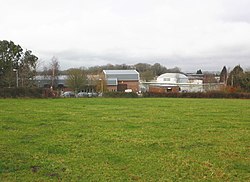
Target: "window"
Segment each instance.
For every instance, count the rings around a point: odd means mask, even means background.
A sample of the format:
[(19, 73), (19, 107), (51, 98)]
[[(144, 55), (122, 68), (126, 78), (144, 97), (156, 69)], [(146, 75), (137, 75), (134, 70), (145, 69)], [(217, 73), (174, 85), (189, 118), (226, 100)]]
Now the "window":
[(170, 78), (165, 78), (162, 80), (166, 81), (170, 81)]

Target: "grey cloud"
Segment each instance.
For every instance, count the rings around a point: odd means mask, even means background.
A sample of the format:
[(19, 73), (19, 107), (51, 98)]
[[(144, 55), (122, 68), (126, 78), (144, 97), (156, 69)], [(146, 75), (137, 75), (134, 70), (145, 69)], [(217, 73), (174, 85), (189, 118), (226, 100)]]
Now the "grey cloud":
[[(195, 70), (201, 68), (218, 70), (224, 65), (232, 67), (238, 63), (248, 68), (250, 64), (249, 58), (250, 56), (250, 20), (250, 0), (211, 0), (207, 1), (189, 0), (161, 0), (157, 1), (153, 0), (109, 0), (105, 1), (95, 0), (88, 1), (83, 0), (63, 1), (55, 0), (51, 1), (45, 0), (38, 0), (35, 4), (30, 0), (19, 1), (11, 0), (1, 2), (2, 11), (0, 11), (0, 22), (3, 28), (1, 31), (0, 39), (12, 40), (23, 47), (32, 50), (42, 61), (49, 62), (53, 56), (58, 57), (62, 69), (73, 67), (104, 65), (109, 63), (114, 64), (134, 64), (143, 62), (152, 64), (158, 62), (169, 68), (177, 66), (185, 70)], [(32, 4), (32, 8), (27, 6), (28, 3)], [(16, 14), (9, 14), (10, 10)], [(15, 21), (18, 20), (28, 20), (30, 21)]]
[(137, 57), (119, 53), (115, 54), (101, 53), (98, 54), (85, 51), (73, 50), (64, 51), (55, 53), (45, 53), (51, 55), (51, 57), (46, 59), (48, 63), (52, 56), (56, 56), (60, 63), (62, 69), (66, 69), (74, 67), (86, 67), (102, 65), (111, 64), (124, 64), (133, 65), (139, 63), (146, 63), (153, 64), (157, 62), (169, 68), (178, 67), (183, 71), (195, 71), (198, 69), (202, 69), (208, 71), (220, 71), (224, 65), (231, 68), (239, 64), (245, 68), (249, 68), (249, 62), (250, 58), (249, 51), (242, 49), (242, 47), (236, 47), (233, 49), (232, 47), (227, 49), (217, 50), (222, 52), (219, 53), (215, 52), (204, 53), (203, 55), (195, 56), (169, 55), (171, 56), (137, 56)]
[(249, 12), (250, 6), (250, 1), (248, 0), (222, 0), (222, 7), (221, 7), (223, 11), (222, 12), (222, 18), (224, 21), (241, 22), (245, 22), (250, 23), (250, 10)]

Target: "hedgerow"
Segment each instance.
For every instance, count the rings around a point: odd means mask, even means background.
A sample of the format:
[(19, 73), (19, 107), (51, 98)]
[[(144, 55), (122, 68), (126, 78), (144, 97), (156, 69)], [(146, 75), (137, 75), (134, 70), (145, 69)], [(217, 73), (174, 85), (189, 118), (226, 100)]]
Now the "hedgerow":
[(250, 99), (250, 93), (244, 93), (238, 92), (232, 93), (220, 91), (213, 91), (209, 92), (200, 92), (176, 93), (170, 93), (172, 92), (166, 93), (153, 93), (147, 92), (143, 94), (143, 97), (161, 97), (178, 98), (237, 98), (246, 99)]

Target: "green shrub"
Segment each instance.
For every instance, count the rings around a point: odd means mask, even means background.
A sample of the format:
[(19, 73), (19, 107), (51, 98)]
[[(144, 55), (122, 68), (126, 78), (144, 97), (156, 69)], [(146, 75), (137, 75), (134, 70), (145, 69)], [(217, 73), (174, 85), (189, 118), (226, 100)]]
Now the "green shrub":
[(151, 93), (149, 92), (143, 93), (143, 97), (162, 97), (179, 98), (235, 98), (250, 99), (250, 93), (246, 93), (236, 92), (232, 93), (220, 91), (212, 91), (210, 92), (196, 92), (178, 93), (170, 93), (172, 92), (166, 93)]
[(25, 88), (19, 87), (21, 88), (1, 88), (0, 91), (0, 97), (3, 98), (20, 98), (24, 97), (29, 98), (39, 98), (43, 97), (43, 89), (39, 88)]
[(110, 98), (137, 98), (138, 96), (139, 95), (133, 92), (129, 93), (121, 92), (107, 92), (103, 94), (103, 97)]

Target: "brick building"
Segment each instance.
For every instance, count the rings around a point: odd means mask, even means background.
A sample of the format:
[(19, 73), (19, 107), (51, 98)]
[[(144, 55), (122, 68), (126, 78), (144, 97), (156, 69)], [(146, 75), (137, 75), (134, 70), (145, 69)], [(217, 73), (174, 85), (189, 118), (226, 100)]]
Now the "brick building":
[(134, 92), (138, 92), (139, 90), (139, 73), (135, 70), (103, 70), (104, 78), (106, 82), (106, 87), (108, 91), (118, 91), (123, 92), (128, 89), (130, 89)]

